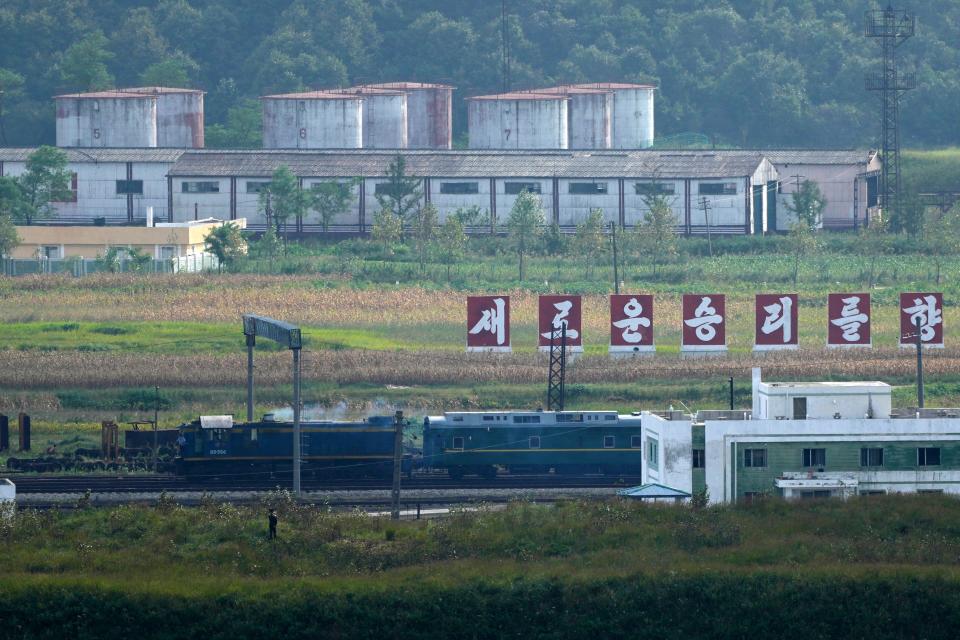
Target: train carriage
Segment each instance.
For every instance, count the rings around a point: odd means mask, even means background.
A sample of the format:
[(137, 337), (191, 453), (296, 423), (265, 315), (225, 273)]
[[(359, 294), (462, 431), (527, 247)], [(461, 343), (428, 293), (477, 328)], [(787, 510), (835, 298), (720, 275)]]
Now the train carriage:
[(471, 474), (492, 478), (502, 469), (515, 473), (531, 473), (641, 475), (643, 460), (643, 434), (640, 415), (621, 415), (613, 411), (508, 411), (504, 412), (446, 412), (443, 416), (427, 417), (424, 421), (424, 466), (445, 470), (454, 479)]
[[(184, 440), (177, 462), (178, 473), (184, 475), (252, 474), (290, 475), (292, 468), (293, 444), (293, 422), (275, 420), (268, 414), (260, 422), (234, 423), (231, 416), (204, 416), (179, 428)], [(302, 473), (307, 477), (388, 477), (392, 474), (394, 449), (394, 416), (381, 416), (353, 422), (301, 421), (301, 449)], [(411, 471), (411, 457), (404, 455), (403, 471)]]

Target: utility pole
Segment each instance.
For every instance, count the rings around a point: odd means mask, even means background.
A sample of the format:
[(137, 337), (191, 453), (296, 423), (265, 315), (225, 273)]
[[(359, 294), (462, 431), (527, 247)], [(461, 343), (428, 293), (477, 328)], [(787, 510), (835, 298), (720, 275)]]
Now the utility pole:
[(160, 404), (159, 386), (155, 386), (155, 408), (153, 426), (153, 472), (157, 473), (158, 444), (158, 416)]
[(615, 295), (620, 293), (618, 261), (618, 255), (616, 233), (616, 224), (611, 221), (610, 223), (612, 247), (613, 251), (613, 269), (614, 275)]
[(899, 102), (900, 94), (917, 86), (915, 74), (900, 74), (897, 70), (895, 50), (915, 33), (915, 17), (902, 10), (894, 10), (889, 4), (886, 9), (865, 12), (865, 37), (881, 39), (883, 68), (881, 72), (867, 75), (865, 84), (867, 90), (880, 92), (882, 99), (881, 137), (882, 163), (880, 178), (880, 200), (884, 215), (899, 208), (901, 187), (899, 119)]
[[(551, 331), (550, 348), (550, 356), (548, 378), (547, 411), (563, 411), (565, 399), (565, 364), (567, 323), (563, 320), (560, 327), (553, 327)], [(556, 342), (557, 333), (560, 333), (559, 346)]]
[(711, 234), (709, 214), (711, 206), (705, 195), (700, 199), (700, 209), (704, 212), (707, 235), (709, 254), (711, 258), (713, 257), (712, 246), (712, 238)]
[(254, 414), (254, 350), (257, 336), (250, 334), (245, 336), (247, 349), (247, 423), (253, 422)]
[(392, 505), (391, 518), (394, 520), (400, 520), (400, 514), (401, 476), (402, 456), (403, 422), (403, 411), (397, 410), (395, 416), (395, 420), (394, 425), (395, 429), (392, 484)]
[(915, 322), (916, 335), (917, 363), (917, 388), (918, 408), (923, 409), (925, 400), (924, 395), (923, 364), (922, 355), (922, 345), (921, 322), (919, 316)]

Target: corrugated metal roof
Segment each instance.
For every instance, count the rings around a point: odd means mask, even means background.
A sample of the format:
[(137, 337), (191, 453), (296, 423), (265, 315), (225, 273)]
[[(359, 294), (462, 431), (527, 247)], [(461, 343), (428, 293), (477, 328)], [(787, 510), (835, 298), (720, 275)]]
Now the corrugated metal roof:
[(792, 149), (776, 149), (774, 150), (755, 150), (764, 155), (775, 165), (785, 164), (836, 165), (849, 164), (867, 164), (876, 152), (870, 150), (856, 149), (834, 150)]
[(609, 89), (613, 90), (622, 89), (657, 89), (656, 85), (650, 84), (620, 83), (614, 82), (601, 82), (597, 83), (580, 83), (573, 86), (584, 88), (603, 89)]
[(328, 90), (313, 91), (261, 96), (261, 99), (315, 100), (363, 100), (362, 95), (350, 94)]
[[(761, 153), (684, 151), (557, 151), (401, 150), (409, 174), (436, 177), (539, 177), (602, 178), (659, 176), (663, 178), (740, 177), (753, 175), (765, 158)], [(372, 177), (384, 175), (399, 151), (367, 150), (312, 151), (283, 150), (242, 151), (187, 150), (170, 170), (172, 176), (238, 176), (251, 177), (268, 176), (284, 164), (300, 177)]]
[(421, 89), (448, 89), (452, 90), (457, 88), (451, 85), (435, 83), (427, 83), (402, 81), (400, 82), (370, 83), (357, 86), (364, 87), (386, 89), (414, 90)]
[(205, 94), (206, 92), (196, 89), (169, 87), (157, 86), (146, 86), (142, 87), (123, 88), (118, 91), (142, 94)]
[(687, 498), (692, 497), (690, 493), (657, 483), (649, 483), (639, 486), (626, 489), (618, 490), (616, 495), (626, 497), (642, 499), (647, 498), (651, 499), (656, 498)]
[(466, 100), (563, 100), (568, 99), (564, 96), (559, 94), (554, 94), (518, 91), (507, 93), (467, 97)]
[[(184, 153), (185, 149), (155, 148), (61, 148), (67, 155), (69, 161), (74, 163), (95, 162), (135, 162), (158, 163), (173, 163)], [(0, 161), (11, 162), (25, 162), (27, 158), (37, 148), (0, 148)]]
[(155, 96), (151, 94), (138, 93), (130, 91), (112, 90), (83, 93), (65, 94), (54, 96), (57, 99), (148, 99)]

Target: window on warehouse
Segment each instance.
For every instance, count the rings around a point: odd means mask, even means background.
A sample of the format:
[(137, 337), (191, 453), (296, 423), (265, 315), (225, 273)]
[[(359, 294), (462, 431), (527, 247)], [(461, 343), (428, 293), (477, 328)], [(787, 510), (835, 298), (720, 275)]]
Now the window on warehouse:
[(733, 182), (705, 182), (699, 184), (699, 195), (737, 195), (737, 183)]
[(510, 195), (519, 195), (520, 193), (525, 191), (532, 194), (542, 194), (542, 187), (540, 182), (504, 182), (505, 194)]
[(568, 186), (568, 192), (572, 195), (587, 195), (608, 194), (608, 186), (606, 182), (571, 182)]
[(440, 194), (475, 194), (479, 193), (479, 182), (440, 182)]
[(220, 193), (220, 184), (216, 181), (184, 181), (182, 184), (182, 193)]

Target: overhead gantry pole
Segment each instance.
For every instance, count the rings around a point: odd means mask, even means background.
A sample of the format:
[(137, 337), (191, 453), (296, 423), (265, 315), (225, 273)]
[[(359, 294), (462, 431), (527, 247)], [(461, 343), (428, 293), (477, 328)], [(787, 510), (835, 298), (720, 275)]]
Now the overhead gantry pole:
[(302, 337), (300, 328), (294, 325), (267, 317), (250, 314), (243, 314), (244, 333), (247, 339), (248, 359), (247, 410), (248, 422), (253, 420), (253, 352), (256, 336), (265, 337), (285, 346), (293, 352), (293, 414), (294, 418), (293, 433), (293, 492), (298, 498), (301, 493), (301, 362)]

